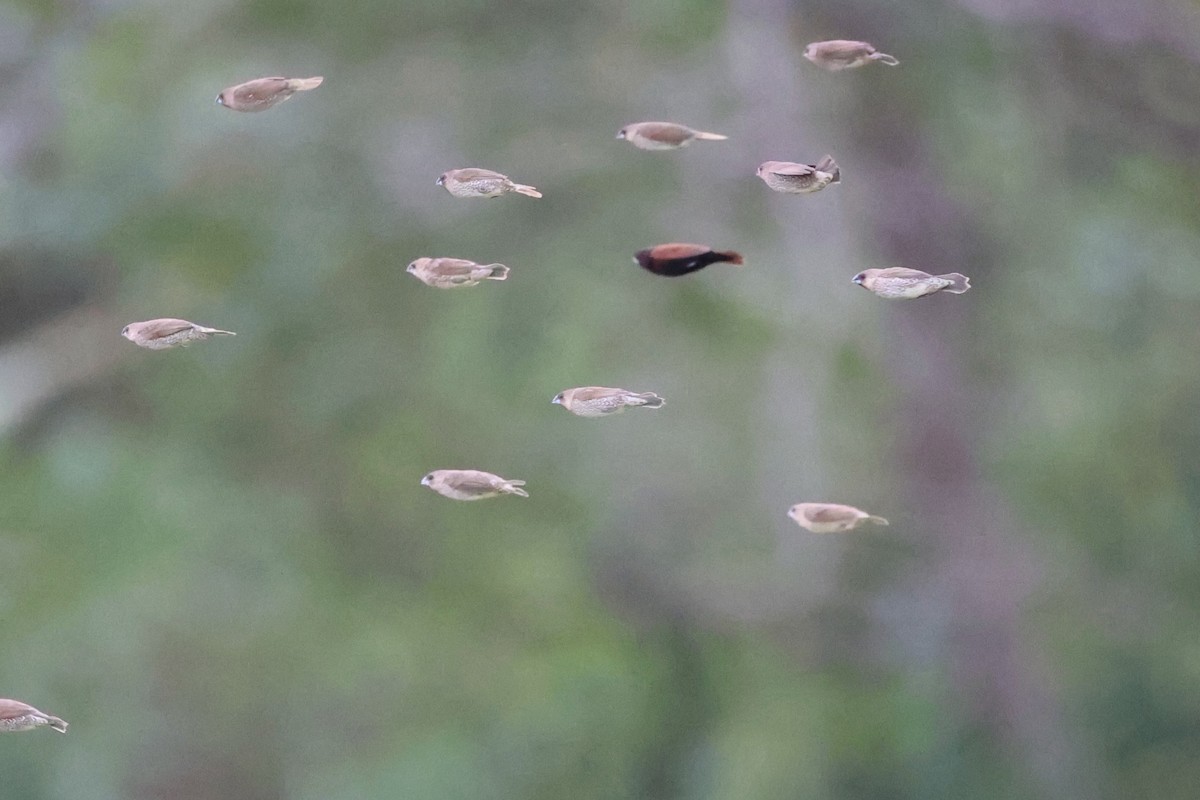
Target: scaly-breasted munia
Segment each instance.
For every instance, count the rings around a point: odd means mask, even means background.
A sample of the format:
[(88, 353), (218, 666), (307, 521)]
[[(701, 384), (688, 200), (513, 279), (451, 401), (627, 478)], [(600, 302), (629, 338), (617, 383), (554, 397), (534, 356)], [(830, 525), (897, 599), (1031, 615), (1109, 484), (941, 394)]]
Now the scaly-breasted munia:
[(497, 263), (481, 265), (469, 260), (442, 257), (438, 258), (421, 257), (407, 265), (406, 271), (427, 285), (444, 289), (474, 286), (485, 280), (493, 280), (502, 281), (507, 279), (510, 270), (507, 266)]
[(741, 266), (744, 262), (741, 254), (731, 251), (715, 251), (709, 246), (685, 243), (667, 243), (638, 251), (634, 257), (635, 262), (644, 269), (658, 275), (673, 277), (681, 276), (701, 269), (713, 263), (725, 262)]
[(854, 276), (853, 282), (885, 299), (914, 299), (942, 291), (954, 294), (963, 294), (971, 288), (969, 278), (959, 273), (950, 273), (936, 276), (919, 270), (898, 267), (883, 269), (868, 269)]
[(727, 136), (719, 134), (695, 130), (686, 126), (668, 122), (647, 121), (627, 125), (617, 133), (616, 138), (626, 140), (639, 149), (648, 150), (671, 150), (686, 146), (694, 140), (726, 140)]
[(60, 733), (66, 733), (69, 724), (59, 718), (45, 713), (25, 703), (9, 699), (0, 699), (0, 732), (19, 732), (47, 726)]
[(520, 487), (526, 485), (524, 480), (508, 480), (494, 474), (482, 471), (446, 469), (432, 471), (422, 478), (421, 483), (441, 495), (455, 500), (472, 501), (494, 497), (504, 494), (510, 494), (522, 497), (529, 497), (528, 493)]
[(893, 56), (878, 52), (874, 46), (865, 42), (842, 40), (831, 40), (811, 43), (806, 46), (804, 57), (826, 70), (835, 71), (859, 67), (874, 61), (893, 66), (898, 65), (899, 61)]
[(164, 318), (140, 322), (135, 322), (128, 325), (121, 331), (121, 335), (139, 346), (154, 350), (168, 349), (178, 346), (186, 346), (192, 342), (206, 340), (214, 335), (226, 335), (235, 336), (235, 332), (206, 327), (181, 319)]
[(515, 183), (505, 175), (490, 170), (479, 168), (462, 168), (448, 171), (440, 176), (436, 184), (444, 187), (451, 195), (461, 198), (491, 198), (514, 192), (535, 198), (541, 198), (542, 194), (534, 187)]
[(247, 112), (256, 112), (265, 110), (292, 97), (296, 92), (316, 89), (323, 81), (323, 77), (315, 77), (303, 79), (276, 77), (268, 77), (254, 80), (225, 89), (216, 97), (216, 103), (232, 110)]
[(818, 191), (831, 184), (840, 183), (840, 170), (832, 156), (826, 155), (814, 165), (777, 161), (768, 161), (759, 166), (756, 173), (768, 187), (777, 192), (806, 194)]
[(802, 527), (813, 532), (822, 534), (849, 531), (868, 523), (886, 526), (889, 522), (882, 517), (871, 515), (852, 506), (826, 503), (799, 503), (790, 508), (786, 515)]
[(653, 409), (661, 408), (666, 402), (654, 392), (633, 392), (626, 389), (589, 386), (568, 389), (561, 392), (552, 399), (552, 403), (560, 405), (573, 414), (583, 417), (599, 417), (619, 413), (627, 407), (643, 407)]

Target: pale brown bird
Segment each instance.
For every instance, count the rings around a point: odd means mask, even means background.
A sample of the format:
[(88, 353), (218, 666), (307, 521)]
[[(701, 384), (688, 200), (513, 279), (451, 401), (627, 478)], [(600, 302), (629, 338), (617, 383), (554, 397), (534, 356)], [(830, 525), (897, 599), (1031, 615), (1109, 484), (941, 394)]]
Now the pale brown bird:
[(616, 138), (626, 140), (639, 149), (648, 150), (667, 150), (676, 149), (686, 146), (695, 140), (725, 140), (729, 137), (724, 135), (696, 130), (683, 125), (667, 122), (648, 121), (627, 125), (617, 133)]
[(854, 507), (846, 505), (823, 503), (800, 503), (791, 507), (786, 515), (803, 528), (819, 534), (849, 531), (868, 523), (886, 526), (890, 523), (882, 517), (871, 515)]
[(891, 66), (899, 65), (899, 61), (893, 56), (878, 52), (874, 46), (865, 42), (842, 40), (831, 40), (807, 44), (804, 53), (804, 57), (826, 70), (834, 71), (860, 67), (871, 62), (876, 61)]
[(963, 294), (971, 288), (969, 278), (959, 273), (951, 273), (935, 276), (922, 271), (900, 267), (883, 269), (869, 269), (854, 276), (853, 282), (885, 299), (914, 299), (942, 291), (954, 294)]
[(236, 335), (234, 332), (206, 327), (181, 319), (165, 318), (131, 323), (123, 328), (121, 335), (139, 346), (154, 350), (168, 349), (178, 346), (186, 346), (192, 342), (206, 340), (214, 335)]
[(832, 156), (826, 155), (814, 165), (777, 161), (768, 161), (759, 166), (756, 173), (769, 188), (778, 192), (807, 194), (818, 191), (831, 184), (840, 183), (840, 170)]
[(68, 727), (68, 723), (57, 717), (45, 713), (25, 703), (9, 699), (0, 699), (0, 732), (16, 732), (30, 730), (40, 727), (47, 726), (61, 733), (65, 733)]
[(448, 469), (432, 471), (422, 478), (421, 483), (441, 495), (455, 500), (466, 501), (480, 500), (506, 494), (529, 497), (528, 493), (521, 488), (526, 482), (522, 480), (509, 480), (491, 473), (475, 470), (460, 470)]
[(216, 103), (232, 110), (246, 112), (256, 112), (265, 110), (292, 97), (297, 92), (315, 89), (323, 83), (323, 76), (303, 79), (272, 77), (257, 79), (225, 89), (216, 97)]
[(470, 198), (475, 197), (492, 198), (513, 192), (540, 199), (542, 195), (535, 187), (515, 183), (505, 175), (490, 170), (478, 168), (462, 168), (448, 171), (440, 176), (435, 185), (442, 185), (451, 195), (461, 198)]
[(436, 258), (422, 257), (408, 264), (406, 271), (427, 285), (444, 289), (474, 286), (484, 280), (493, 280), (502, 281), (507, 279), (510, 270), (507, 266), (497, 263), (481, 265), (468, 260), (452, 258)]
[(653, 392), (638, 393), (623, 389), (591, 386), (567, 389), (552, 398), (552, 403), (560, 405), (573, 414), (582, 417), (599, 417), (619, 413), (627, 407), (643, 407), (653, 409), (661, 408), (666, 401)]

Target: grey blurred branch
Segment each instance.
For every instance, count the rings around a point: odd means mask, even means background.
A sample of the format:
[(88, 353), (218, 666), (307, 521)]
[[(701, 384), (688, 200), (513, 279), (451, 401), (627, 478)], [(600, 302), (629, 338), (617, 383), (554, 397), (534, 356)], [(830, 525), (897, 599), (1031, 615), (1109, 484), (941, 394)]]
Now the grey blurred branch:
[(126, 343), (118, 336), (122, 324), (119, 320), (95, 308), (84, 307), (75, 309), (40, 324), (18, 339), (0, 345), (0, 435), (23, 422), (42, 406), (69, 391), (110, 371), (129, 351)]

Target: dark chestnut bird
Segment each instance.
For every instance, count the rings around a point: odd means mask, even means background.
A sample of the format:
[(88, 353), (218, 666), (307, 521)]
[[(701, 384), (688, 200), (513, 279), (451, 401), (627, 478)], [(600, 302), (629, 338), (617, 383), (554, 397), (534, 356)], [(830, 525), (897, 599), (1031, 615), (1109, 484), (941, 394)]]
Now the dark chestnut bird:
[(643, 269), (658, 275), (670, 277), (677, 277), (702, 269), (711, 264), (723, 262), (739, 265), (744, 263), (743, 258), (739, 253), (732, 251), (716, 251), (705, 245), (682, 243), (667, 243), (638, 251), (633, 258)]

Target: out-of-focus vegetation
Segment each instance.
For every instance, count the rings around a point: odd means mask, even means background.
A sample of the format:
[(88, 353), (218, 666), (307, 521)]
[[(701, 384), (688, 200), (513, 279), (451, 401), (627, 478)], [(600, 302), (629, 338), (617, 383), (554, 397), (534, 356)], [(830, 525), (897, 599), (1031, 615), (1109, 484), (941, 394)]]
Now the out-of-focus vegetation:
[[(2, 800), (258, 800), (728, 798), (1190, 798), (1200, 783), (1200, 405), (1197, 165), (1200, 31), (1189, 3), (813, 0), (562, 2), (233, 0), (191, 3), (18, 0), (0, 9), (0, 693), (67, 718), (70, 734), (31, 733), (0, 738)], [(849, 283), (858, 270), (890, 264), (970, 274), (971, 293), (888, 305)], [(417, 485), (427, 470), (476, 467), (527, 480), (531, 498), (456, 505)], [(548, 402), (558, 390), (586, 383), (660, 392), (667, 408), (596, 421), (573, 418)], [(666, 240), (741, 250), (748, 263), (666, 281), (636, 269), (633, 251)], [(234, 114), (212, 103), (222, 87), (269, 74), (326, 76), (324, 86), (263, 114)], [(811, 161), (829, 151), (842, 164), (843, 184), (806, 198), (774, 195), (753, 176), (764, 159)], [(800, 531), (783, 514), (800, 499), (854, 503), (893, 520), (890, 528), (827, 538)], [(127, 321), (180, 316), (240, 334), (168, 353), (138, 350), (116, 334)], [(512, 278), (460, 291), (430, 290), (402, 271), (422, 254), (506, 263)], [(545, 200), (456, 201), (433, 183), (443, 170), (487, 166), (542, 189)], [(642, 153), (612, 138), (625, 122), (668, 118), (731, 136), (673, 153)], [(826, 74), (800, 57), (809, 40), (867, 38), (903, 62)]]

